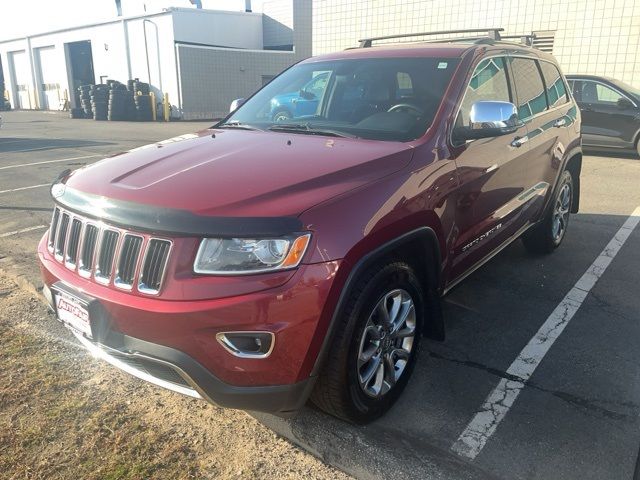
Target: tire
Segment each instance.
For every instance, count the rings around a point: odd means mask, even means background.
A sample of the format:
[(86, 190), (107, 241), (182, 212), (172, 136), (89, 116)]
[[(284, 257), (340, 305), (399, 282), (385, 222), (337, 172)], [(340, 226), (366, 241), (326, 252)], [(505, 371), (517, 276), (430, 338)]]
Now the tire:
[[(424, 299), (422, 285), (411, 267), (405, 263), (399, 261), (374, 266), (359, 278), (346, 300), (345, 307), (337, 319), (337, 329), (328, 353), (327, 361), (311, 395), (311, 401), (319, 408), (332, 415), (352, 423), (361, 424), (369, 423), (387, 412), (398, 398), (407, 384), (416, 362), (424, 321)], [(399, 319), (395, 325), (399, 332), (412, 333), (405, 338), (397, 337), (393, 329), (383, 325), (383, 311), (391, 312), (391, 318)], [(386, 359), (394, 363), (393, 374), (389, 364)], [(405, 320), (400, 320), (405, 312)], [(394, 309), (398, 315), (393, 316)], [(396, 356), (401, 353), (403, 358)]]
[(560, 180), (552, 201), (544, 217), (539, 224), (528, 231), (522, 238), (523, 243), (526, 249), (532, 253), (541, 254), (547, 254), (552, 252), (560, 246), (565, 236), (569, 223), (570, 214), (573, 200), (573, 180), (570, 170), (565, 170), (561, 175)]
[(289, 111), (285, 109), (283, 109), (278, 111), (274, 114), (272, 118), (274, 122), (286, 122), (292, 119), (293, 117)]

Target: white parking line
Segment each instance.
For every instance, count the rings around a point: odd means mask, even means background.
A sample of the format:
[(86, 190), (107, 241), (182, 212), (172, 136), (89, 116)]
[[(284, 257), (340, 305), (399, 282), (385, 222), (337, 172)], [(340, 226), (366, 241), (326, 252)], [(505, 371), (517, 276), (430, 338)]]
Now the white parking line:
[(4, 238), (18, 234), (46, 228), (47, 228), (47, 225), (37, 225), (39, 226), (35, 226), (9, 232), (1, 234), (0, 233), (0, 238)]
[(510, 379), (503, 378), (486, 399), (483, 405), (451, 448), (455, 453), (473, 460), (481, 451), (500, 423), (505, 417), (537, 367), (578, 310), (590, 291), (605, 271), (640, 221), (640, 205), (633, 212), (601, 253), (551, 314), (507, 370)]
[(14, 189), (4, 190), (0, 190), (0, 194), (8, 193), (26, 190), (44, 187), (52, 185), (50, 184), (52, 183), (47, 183), (45, 184), (41, 184), (32, 186), (22, 187)]
[(61, 159), (44, 161), (38, 162), (28, 163), (13, 165), (4, 166), (0, 167), (0, 170), (15, 168), (32, 166), (53, 163), (65, 162), (84, 159), (91, 158), (101, 157), (104, 155), (91, 155), (75, 157)]

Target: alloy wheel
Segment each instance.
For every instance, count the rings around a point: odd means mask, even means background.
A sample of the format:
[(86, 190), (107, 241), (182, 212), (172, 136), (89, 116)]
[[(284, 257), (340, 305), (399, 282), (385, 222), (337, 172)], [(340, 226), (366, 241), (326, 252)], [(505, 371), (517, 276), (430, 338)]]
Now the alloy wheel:
[(571, 186), (566, 182), (562, 187), (558, 195), (554, 209), (552, 225), (552, 235), (555, 242), (558, 243), (562, 238), (566, 230), (568, 221), (571, 204)]
[(366, 395), (375, 398), (381, 397), (390, 391), (396, 384), (404, 372), (412, 353), (416, 331), (416, 314), (414, 301), (407, 291), (400, 289), (396, 289), (383, 295), (371, 312), (361, 337), (358, 353), (357, 366), (358, 380), (361, 388)]

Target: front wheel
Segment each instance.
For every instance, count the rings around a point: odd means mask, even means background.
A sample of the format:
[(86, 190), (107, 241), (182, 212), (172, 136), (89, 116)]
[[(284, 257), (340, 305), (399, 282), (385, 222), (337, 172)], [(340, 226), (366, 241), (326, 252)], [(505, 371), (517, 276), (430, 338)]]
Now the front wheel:
[(573, 198), (573, 180), (570, 170), (565, 170), (561, 176), (559, 184), (551, 205), (542, 221), (526, 233), (522, 239), (525, 246), (528, 250), (534, 253), (550, 253), (560, 246), (565, 236), (568, 227)]
[(327, 363), (319, 378), (311, 398), (314, 404), (328, 413), (353, 423), (364, 424), (376, 419), (389, 410), (405, 388), (415, 363), (423, 325), (424, 303), (421, 284), (411, 267), (403, 262), (394, 262), (384, 265), (378, 265), (360, 278), (351, 292), (345, 308), (339, 318), (336, 335), (330, 348)]

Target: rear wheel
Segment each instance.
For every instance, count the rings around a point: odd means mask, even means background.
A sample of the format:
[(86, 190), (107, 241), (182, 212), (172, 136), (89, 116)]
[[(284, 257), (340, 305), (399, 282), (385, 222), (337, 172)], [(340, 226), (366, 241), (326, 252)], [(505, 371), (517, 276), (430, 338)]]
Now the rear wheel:
[(328, 413), (353, 423), (367, 423), (383, 415), (393, 404), (403, 391), (414, 368), (423, 325), (424, 303), (421, 284), (411, 267), (404, 262), (394, 262), (374, 267), (362, 276), (351, 292), (345, 308), (338, 320), (338, 330), (329, 351), (327, 363), (319, 378), (311, 398), (314, 404)]
[(524, 235), (522, 239), (525, 246), (528, 250), (534, 253), (550, 253), (560, 246), (564, 238), (569, 222), (573, 196), (573, 180), (570, 170), (565, 170), (561, 176), (557, 191), (550, 207), (543, 220)]

